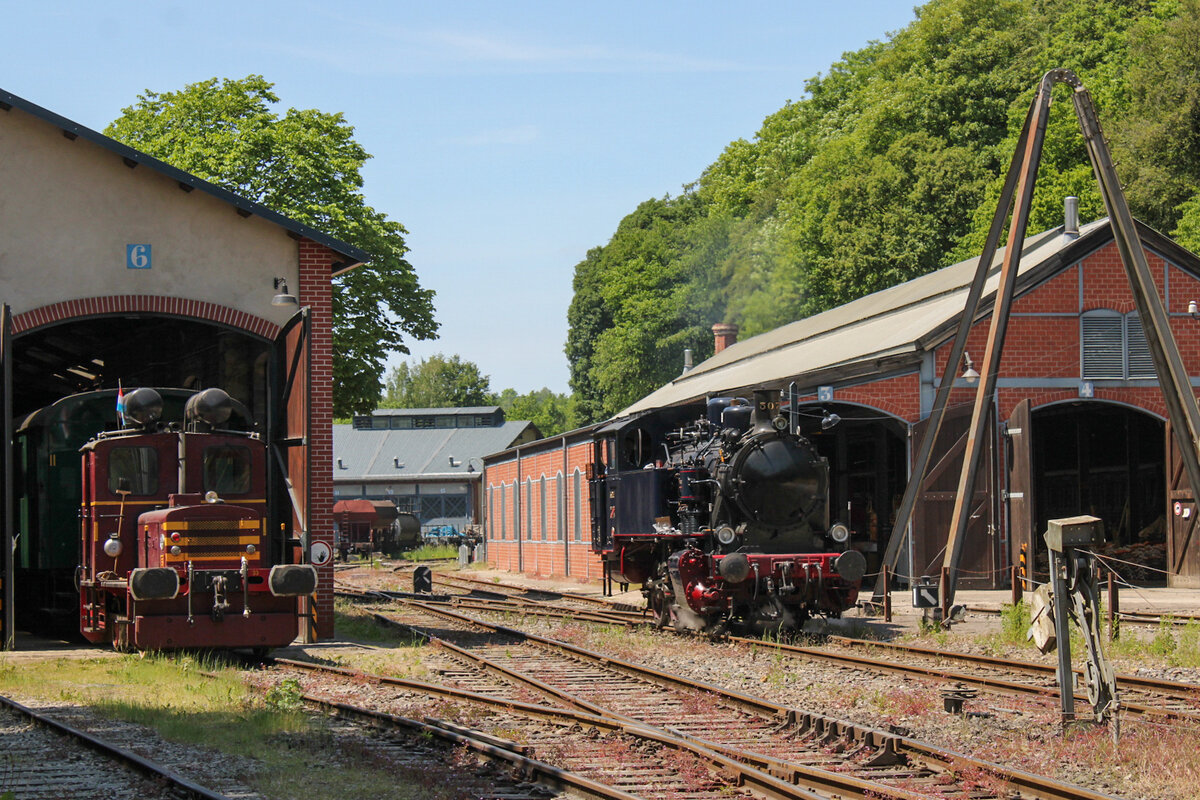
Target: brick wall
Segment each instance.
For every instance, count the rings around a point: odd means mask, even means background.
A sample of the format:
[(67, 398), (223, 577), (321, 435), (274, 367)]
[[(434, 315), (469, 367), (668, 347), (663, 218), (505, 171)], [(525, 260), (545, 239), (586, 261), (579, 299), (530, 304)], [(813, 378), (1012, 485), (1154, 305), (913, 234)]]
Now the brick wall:
[[(565, 445), (560, 437), (533, 443), (504, 459), (487, 465), (483, 481), (493, 494), (486, 528), (488, 564), (496, 568), (542, 576), (568, 576), (583, 580), (601, 577), (601, 560), (590, 550), (590, 515), (589, 484), (586, 477), (587, 465), (591, 458), (591, 440)], [(559, 481), (563, 490), (560, 517)], [(576, 541), (576, 517), (579, 521), (579, 541)]]
[[(331, 283), (330, 270), (334, 255), (326, 247), (302, 238), (299, 243), (299, 303), (311, 309), (310, 369), (311, 373), (310, 399), (311, 431), (308, 450), (310, 506), (308, 513), (310, 542), (323, 541), (334, 547), (332, 508), (333, 504), (332, 465), (332, 346)], [(333, 567), (332, 563), (318, 570), (318, 587), (315, 605), (315, 628), (312, 633), (319, 639), (328, 639), (334, 636), (333, 597)]]

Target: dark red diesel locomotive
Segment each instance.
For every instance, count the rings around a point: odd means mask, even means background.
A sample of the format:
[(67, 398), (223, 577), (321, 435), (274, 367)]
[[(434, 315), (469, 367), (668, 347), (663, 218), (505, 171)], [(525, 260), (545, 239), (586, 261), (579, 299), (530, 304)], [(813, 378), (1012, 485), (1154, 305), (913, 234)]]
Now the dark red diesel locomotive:
[[(229, 425), (231, 415), (246, 421), (245, 409), (219, 388), (195, 392), (141, 388), (122, 396), (109, 390), (68, 397), (30, 416), (21, 427), (25, 498), (24, 529), (40, 540), (32, 551), (41, 561), (29, 565), (45, 585), (61, 588), (59, 561), (72, 557), (80, 631), (86, 640), (123, 649), (246, 648), (262, 651), (291, 643), (298, 631), (298, 597), (314, 592), (317, 574), (311, 565), (287, 563), (289, 554), (280, 537), (268, 529), (267, 446), (257, 433)], [(78, 508), (78, 536), (59, 519), (67, 507)], [(111, 417), (114, 402), (123, 422), (117, 430), (103, 430), (105, 417)], [(164, 394), (176, 422), (164, 421)], [(76, 539), (78, 550), (69, 547), (63, 540)]]
[(866, 562), (860, 552), (845, 548), (850, 533), (844, 524), (830, 524), (828, 504), (828, 464), (805, 438), (789, 430), (787, 419), (779, 414), (778, 393), (757, 391), (753, 403), (740, 398), (711, 398), (704, 407), (669, 408), (613, 423), (597, 431), (592, 477), (593, 549), (603, 554), (613, 580), (640, 584), (659, 625), (712, 632), (730, 626), (757, 630), (788, 629), (815, 615), (835, 616), (855, 605)]

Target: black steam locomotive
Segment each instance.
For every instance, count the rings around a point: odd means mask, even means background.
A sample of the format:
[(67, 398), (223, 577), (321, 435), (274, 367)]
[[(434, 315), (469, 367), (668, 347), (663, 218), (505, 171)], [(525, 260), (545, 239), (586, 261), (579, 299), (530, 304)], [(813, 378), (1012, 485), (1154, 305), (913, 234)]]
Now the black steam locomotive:
[(670, 408), (610, 424), (597, 432), (592, 467), (593, 549), (603, 554), (608, 572), (619, 583), (640, 583), (658, 625), (713, 632), (730, 627), (763, 631), (793, 628), (815, 615), (835, 616), (855, 605), (866, 562), (860, 552), (845, 548), (850, 532), (844, 524), (830, 524), (828, 502), (828, 462), (780, 416), (777, 392), (756, 392), (753, 403), (741, 398), (711, 398), (705, 407)]

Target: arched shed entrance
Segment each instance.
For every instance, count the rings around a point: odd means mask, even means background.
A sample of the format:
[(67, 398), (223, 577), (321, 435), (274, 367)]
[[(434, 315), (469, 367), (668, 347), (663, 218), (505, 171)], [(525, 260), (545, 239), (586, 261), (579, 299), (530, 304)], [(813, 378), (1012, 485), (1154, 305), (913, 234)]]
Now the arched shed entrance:
[(1027, 440), (1019, 433), (1011, 438), (1010, 465), (1022, 459), (1021, 447), (1028, 448), (1028, 480), (1010, 473), (1009, 495), (1018, 494), (1028, 517), (1029, 537), (1019, 535), (1021, 508), (1009, 507), (1014, 516), (1014, 562), (1020, 564), (1022, 544), (1026, 546), (1026, 560), (1036, 580), (1046, 579), (1047, 559), (1043, 536), (1048, 520), (1085, 514), (1103, 519), (1107, 543), (1099, 552), (1119, 560), (1108, 564), (1129, 581), (1144, 583), (1161, 581), (1166, 567), (1166, 519), (1165, 421), (1156, 415), (1134, 406), (1099, 400), (1080, 400), (1045, 405), (1029, 411), (1029, 434)]
[(830, 520), (846, 523), (852, 532), (851, 546), (865, 554), (868, 574), (877, 572), (891, 535), (895, 511), (903, 494), (907, 478), (907, 424), (896, 417), (871, 406), (842, 402), (798, 405), (797, 421), (801, 433), (812, 441), (819, 454), (828, 459), (830, 466)]

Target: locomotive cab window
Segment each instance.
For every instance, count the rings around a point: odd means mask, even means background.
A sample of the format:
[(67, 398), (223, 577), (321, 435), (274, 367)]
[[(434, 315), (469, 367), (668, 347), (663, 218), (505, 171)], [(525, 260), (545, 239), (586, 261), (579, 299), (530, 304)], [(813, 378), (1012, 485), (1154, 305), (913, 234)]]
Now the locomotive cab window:
[(115, 447), (110, 451), (108, 461), (108, 490), (114, 494), (127, 492), (132, 495), (155, 495), (158, 490), (158, 451), (151, 447)]
[(249, 492), (251, 487), (251, 456), (248, 448), (234, 445), (219, 445), (205, 448), (203, 455), (204, 487), (205, 491), (214, 491), (219, 495), (242, 494)]
[(649, 433), (644, 429), (636, 427), (623, 433), (621, 443), (621, 452), (623, 467), (628, 468), (639, 469), (653, 462), (652, 441)]

